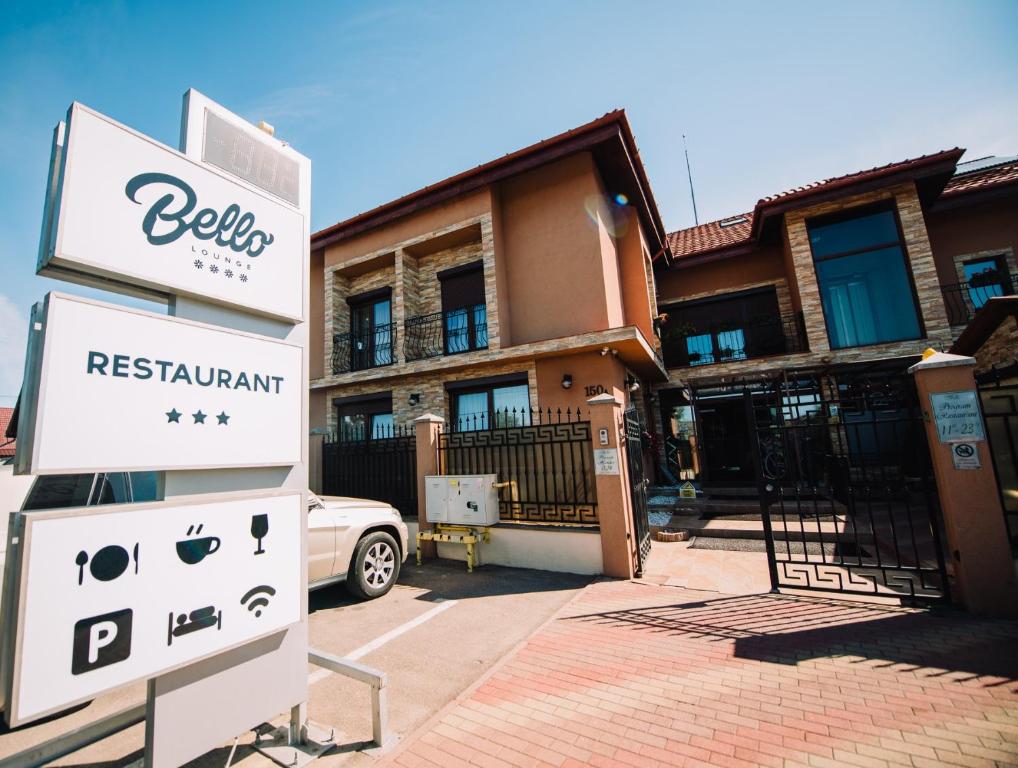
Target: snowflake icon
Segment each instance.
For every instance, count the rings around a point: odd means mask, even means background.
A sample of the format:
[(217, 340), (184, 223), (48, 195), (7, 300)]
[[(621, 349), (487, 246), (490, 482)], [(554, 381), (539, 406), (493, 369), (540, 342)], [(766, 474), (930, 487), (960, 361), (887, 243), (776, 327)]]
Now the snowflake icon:
[(195, 259), (193, 263), (195, 268), (199, 270), (203, 268), (204, 264), (203, 263), (200, 259)]
[(209, 267), (209, 271), (214, 274), (219, 272), (219, 267), (214, 264)]
[(242, 282), (247, 282), (249, 277), (245, 274), (241, 274), (240, 273), (239, 278)]
[(233, 271), (227, 268), (224, 272), (225, 277), (230, 278), (232, 278), (233, 274)]

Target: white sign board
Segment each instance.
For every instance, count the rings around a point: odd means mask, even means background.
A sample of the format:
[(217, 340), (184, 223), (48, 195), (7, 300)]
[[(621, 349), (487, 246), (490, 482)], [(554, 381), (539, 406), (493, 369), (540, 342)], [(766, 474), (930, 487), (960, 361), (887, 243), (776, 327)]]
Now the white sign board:
[(141, 680), (281, 630), (301, 620), (301, 535), (304, 513), (299, 492), (277, 492), (216, 500), (211, 495), (187, 502), (98, 507), (25, 514), (18, 598), (21, 616), (16, 640), (10, 723), (14, 726), (44, 716), (122, 685)]
[[(169, 294), (187, 295), (291, 321), (303, 320), (304, 268), (302, 262), (309, 233), (303, 213), (276, 195), (267, 194), (130, 129), (76, 102), (70, 109), (62, 148), (55, 142), (52, 162), (60, 165), (48, 210), (45, 216), (39, 273), (71, 278), (77, 273)], [(299, 183), (291, 180), (285, 190)]]
[(939, 437), (941, 443), (981, 441), (985, 439), (982, 416), (977, 392), (973, 390), (936, 393), (930, 395), (933, 414)]
[[(37, 396), (26, 398), (37, 404), (19, 424), (16, 472), (36, 474), (291, 465), (301, 462), (302, 422), (306, 391), (300, 347), (272, 339), (56, 293), (48, 294), (41, 330), (31, 330), (29, 360), (38, 360), (39, 369), (26, 377), (37, 389)], [(42, 343), (41, 357), (33, 348)]]
[(970, 469), (981, 469), (981, 464), (978, 449), (978, 444), (970, 442), (960, 442), (952, 444), (951, 448), (954, 468), (959, 470)]
[(596, 475), (619, 475), (618, 449), (613, 448), (607, 449), (594, 449), (594, 466)]

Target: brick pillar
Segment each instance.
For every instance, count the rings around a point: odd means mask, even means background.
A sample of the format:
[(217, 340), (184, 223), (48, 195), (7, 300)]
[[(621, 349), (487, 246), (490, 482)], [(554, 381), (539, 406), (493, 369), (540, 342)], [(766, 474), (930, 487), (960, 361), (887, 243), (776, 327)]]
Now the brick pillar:
[[(420, 530), (429, 530), (434, 526), (427, 522), (426, 507), (425, 476), (439, 475), (438, 453), (439, 435), (444, 419), (440, 416), (428, 412), (415, 420), (417, 489), (418, 497), (418, 524)], [(432, 542), (421, 542), (421, 556), (427, 558), (437, 557), (436, 543)]]
[[(952, 564), (955, 576), (954, 599), (972, 613), (982, 615), (1018, 615), (1018, 586), (989, 448), (985, 439), (973, 440), (980, 468), (955, 468), (954, 443), (942, 442), (933, 412), (931, 394), (950, 392), (976, 392), (973, 370), (974, 358), (928, 351), (923, 360), (909, 369), (914, 375), (926, 423), (926, 429), (947, 537), (946, 556)], [(981, 411), (975, 413), (982, 427)]]
[[(606, 575), (628, 579), (634, 576), (636, 565), (636, 556), (628, 478), (628, 469), (620, 439), (622, 428), (622, 403), (611, 394), (603, 394), (588, 400), (593, 447), (595, 452), (595, 477), (604, 571)], [(607, 444), (601, 442), (601, 430), (606, 430)]]

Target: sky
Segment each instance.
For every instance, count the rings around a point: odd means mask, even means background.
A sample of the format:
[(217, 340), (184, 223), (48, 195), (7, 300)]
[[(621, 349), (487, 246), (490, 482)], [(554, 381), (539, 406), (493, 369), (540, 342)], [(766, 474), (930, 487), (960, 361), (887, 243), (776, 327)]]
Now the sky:
[(268, 120), (280, 136), (312, 160), (312, 227), (317, 230), (436, 181), (593, 119), (615, 108), (626, 108), (665, 225), (670, 231), (694, 224), (681, 137), (687, 138), (700, 223), (750, 210), (759, 198), (803, 183), (956, 146), (968, 149), (967, 158), (1018, 153), (1018, 51), (1012, 39), (1018, 24), (1018, 1), (914, 2), (683, 2), (526, 0), (454, 2), (38, 2), (5, 2), (0, 21), (0, 293), (0, 405), (12, 405), (20, 386), (29, 308), (50, 289), (123, 300), (34, 275), (52, 130), (74, 99), (174, 147), (178, 142), (181, 96), (191, 86), (251, 121)]

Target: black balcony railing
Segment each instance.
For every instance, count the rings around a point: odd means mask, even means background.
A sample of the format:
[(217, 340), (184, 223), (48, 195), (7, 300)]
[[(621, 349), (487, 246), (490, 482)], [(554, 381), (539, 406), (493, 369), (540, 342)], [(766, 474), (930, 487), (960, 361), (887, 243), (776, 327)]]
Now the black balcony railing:
[(949, 322), (952, 326), (965, 325), (972, 319), (978, 309), (994, 296), (1015, 295), (1015, 286), (1018, 286), (1018, 273), (1012, 274), (1001, 271), (987, 271), (975, 275), (966, 282), (941, 286)]
[(802, 315), (798, 313), (793, 315), (756, 317), (743, 322), (720, 323), (701, 328), (683, 324), (670, 328), (665, 326), (662, 331), (662, 343), (665, 363), (667, 368), (692, 367), (808, 351), (808, 347)]
[(407, 319), (405, 324), (404, 345), (405, 360), (410, 361), (488, 348), (488, 340), (485, 303), (470, 307), (431, 314)]
[(395, 322), (377, 326), (367, 331), (351, 332), (333, 335), (332, 369), (334, 374), (343, 373), (391, 365), (395, 362), (395, 346), (397, 334)]

